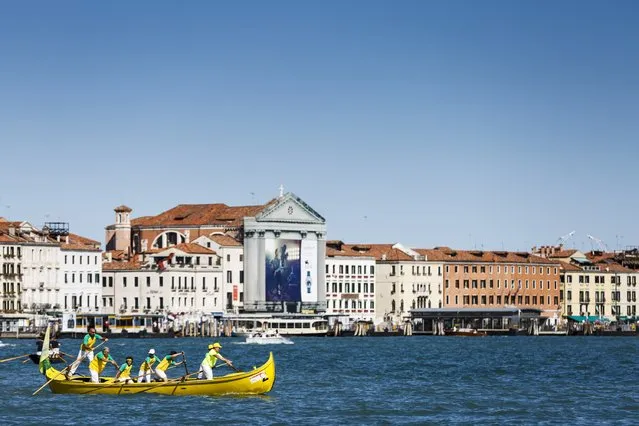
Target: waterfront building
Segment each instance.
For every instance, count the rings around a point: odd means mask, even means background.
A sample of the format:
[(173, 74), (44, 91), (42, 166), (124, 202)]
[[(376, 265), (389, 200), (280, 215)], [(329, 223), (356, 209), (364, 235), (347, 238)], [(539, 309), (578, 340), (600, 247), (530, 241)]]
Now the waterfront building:
[(64, 223), (50, 223), (49, 228), (49, 237), (59, 244), (58, 261), (59, 267), (58, 272), (59, 294), (52, 307), (54, 311), (63, 313), (76, 312), (88, 313), (93, 312), (100, 312), (102, 307), (102, 291), (101, 282), (102, 264), (100, 242), (68, 232), (68, 226)]
[[(223, 296), (222, 307), (227, 311), (249, 311), (298, 312), (323, 309), (325, 305), (324, 284), (324, 275), (317, 272), (324, 270), (326, 225), (324, 219), (301, 199), (291, 193), (284, 194), (281, 187), (280, 196), (265, 204), (250, 206), (229, 206), (225, 204), (182, 204), (157, 215), (131, 219), (132, 209), (126, 206), (117, 206), (115, 224), (106, 227), (106, 247), (112, 258), (121, 256), (128, 262), (140, 262), (138, 255), (145, 255), (182, 244), (194, 243), (213, 250), (220, 259), (219, 265), (224, 276), (221, 292)], [(116, 295), (118, 290), (115, 286), (113, 291)]]
[(223, 308), (223, 300), (221, 291), (222, 273), (220, 257), (213, 250), (194, 243), (181, 243), (167, 248), (130, 256), (118, 251), (106, 252), (104, 257), (102, 281), (103, 301), (106, 313), (124, 315), (158, 313), (184, 313), (192, 315), (206, 313), (221, 312)]
[(243, 247), (241, 242), (228, 235), (220, 233), (214, 233), (210, 237), (204, 236), (198, 237), (194, 242), (215, 251), (221, 259), (222, 275), (221, 280), (223, 291), (222, 295), (224, 299), (224, 309), (228, 312), (238, 312), (243, 308), (244, 284), (244, 276)]
[(360, 321), (373, 322), (376, 317), (375, 303), (376, 261), (374, 254), (370, 253), (370, 246), (365, 244), (344, 244), (341, 240), (326, 241), (325, 289), (327, 305), (325, 313), (329, 316), (336, 317), (347, 329), (353, 323)]
[(24, 240), (16, 234), (16, 228), (20, 223), (12, 223), (0, 218), (0, 281), (1, 285), (0, 290), (0, 297), (2, 301), (0, 308), (2, 313), (14, 313), (22, 311), (21, 299), (22, 287), (22, 244)]
[(560, 282), (560, 262), (522, 252), (494, 251), (473, 250), (469, 251), (439, 248), (444, 266), (444, 306), (448, 308), (496, 308), (503, 307), (534, 308), (542, 310), (542, 317), (558, 318), (561, 312), (559, 280)]

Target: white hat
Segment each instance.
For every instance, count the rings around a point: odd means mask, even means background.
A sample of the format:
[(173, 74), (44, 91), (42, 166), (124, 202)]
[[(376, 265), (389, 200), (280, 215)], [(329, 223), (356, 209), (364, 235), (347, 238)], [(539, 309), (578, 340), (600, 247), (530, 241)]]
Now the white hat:
[(148, 353), (151, 354), (155, 354), (155, 350), (154, 349), (150, 349)]

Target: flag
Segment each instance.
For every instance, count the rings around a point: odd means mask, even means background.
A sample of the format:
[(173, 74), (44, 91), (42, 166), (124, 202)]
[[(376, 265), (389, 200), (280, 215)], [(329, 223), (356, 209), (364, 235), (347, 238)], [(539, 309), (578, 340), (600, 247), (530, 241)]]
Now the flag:
[(47, 326), (44, 339), (41, 353), (39, 363), (39, 369), (42, 374), (45, 374), (45, 372), (50, 366), (49, 352), (50, 340), (50, 326)]
[(174, 253), (170, 253), (167, 257), (158, 262), (158, 269), (161, 271), (165, 270), (169, 262), (170, 262), (174, 255)]

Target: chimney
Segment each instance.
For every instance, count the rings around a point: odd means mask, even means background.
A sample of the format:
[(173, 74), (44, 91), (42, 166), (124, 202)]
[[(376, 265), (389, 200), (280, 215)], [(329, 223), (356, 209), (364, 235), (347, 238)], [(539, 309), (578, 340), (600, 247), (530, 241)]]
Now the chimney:
[(15, 236), (16, 230), (14, 226), (9, 226), (8, 228), (8, 232), (10, 236)]
[(57, 235), (57, 241), (60, 242), (61, 241), (60, 236), (61, 235)]
[(69, 238), (68, 234), (65, 238), (65, 243), (68, 244), (69, 244)]

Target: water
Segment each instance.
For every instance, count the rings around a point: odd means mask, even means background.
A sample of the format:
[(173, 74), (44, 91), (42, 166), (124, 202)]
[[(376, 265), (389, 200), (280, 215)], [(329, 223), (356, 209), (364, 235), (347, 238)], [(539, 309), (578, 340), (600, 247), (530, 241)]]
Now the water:
[[(276, 359), (277, 379), (273, 390), (267, 397), (171, 397), (145, 394), (125, 397), (96, 395), (53, 395), (47, 388), (32, 398), (31, 393), (45, 382), (33, 363), (22, 364), (20, 360), (0, 364), (0, 385), (4, 395), (0, 400), (0, 412), (5, 424), (94, 424), (99, 423), (144, 425), (151, 424), (308, 424), (423, 424), (427, 423), (466, 424), (639, 424), (639, 339), (632, 337), (523, 337), (506, 336), (477, 338), (451, 337), (293, 338), (295, 345), (245, 345), (238, 339), (221, 339), (222, 353), (243, 370), (265, 362), (271, 349)], [(186, 351), (189, 370), (195, 370), (206, 352), (207, 339), (113, 339), (108, 342), (115, 360), (121, 363), (128, 354), (134, 355), (136, 367), (151, 346), (160, 354), (173, 350)], [(31, 352), (34, 342), (6, 340), (0, 351), (1, 359)], [(62, 352), (76, 353), (80, 340), (62, 340)], [(180, 376), (184, 370), (175, 369), (172, 376)], [(105, 372), (112, 373), (114, 368), (110, 365)], [(219, 375), (226, 367), (214, 370)]]

